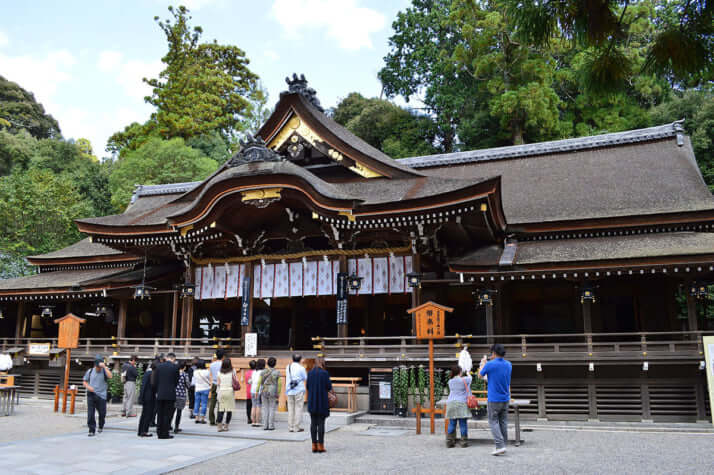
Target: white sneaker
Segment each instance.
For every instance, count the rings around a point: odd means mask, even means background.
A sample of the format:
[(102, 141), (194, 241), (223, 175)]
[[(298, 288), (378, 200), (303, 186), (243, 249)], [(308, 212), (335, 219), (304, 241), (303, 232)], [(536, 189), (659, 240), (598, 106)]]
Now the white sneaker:
[(498, 456), (502, 455), (506, 453), (506, 448), (499, 448), (501, 449), (497, 449), (492, 452), (491, 455)]

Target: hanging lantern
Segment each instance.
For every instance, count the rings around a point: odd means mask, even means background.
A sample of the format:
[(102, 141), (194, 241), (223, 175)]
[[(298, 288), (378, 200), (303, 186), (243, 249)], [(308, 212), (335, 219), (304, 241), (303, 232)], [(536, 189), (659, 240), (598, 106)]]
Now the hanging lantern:
[(478, 306), (493, 306), (494, 296), (497, 291), (490, 289), (480, 289), (476, 294), (478, 301)]
[(0, 320), (4, 319), (3, 309), (1, 307), (0, 310)]
[(181, 287), (181, 296), (182, 298), (189, 297), (194, 297), (195, 293), (195, 288), (196, 288), (195, 284), (191, 283), (184, 283)]
[(422, 276), (420, 273), (416, 273), (412, 272), (407, 274), (407, 281), (409, 286), (413, 288), (420, 288), (421, 286)]
[(40, 306), (41, 312), (41, 317), (43, 317), (52, 318), (53, 314), (53, 310), (54, 306), (44, 305), (45, 306)]
[(348, 281), (349, 289), (353, 291), (357, 291), (360, 289), (363, 278), (356, 275), (357, 274), (353, 274), (348, 277)]
[(588, 285), (585, 285), (581, 290), (581, 304), (587, 301), (592, 303), (596, 303), (596, 298), (592, 287)]
[(142, 283), (134, 287), (134, 299), (145, 299), (143, 298), (151, 299), (151, 291), (156, 289), (147, 285), (142, 282)]

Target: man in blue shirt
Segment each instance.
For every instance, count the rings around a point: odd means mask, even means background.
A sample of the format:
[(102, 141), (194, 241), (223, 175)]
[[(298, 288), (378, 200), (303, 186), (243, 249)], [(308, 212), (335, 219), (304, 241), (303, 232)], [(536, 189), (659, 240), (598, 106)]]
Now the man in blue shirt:
[(506, 351), (502, 344), (494, 344), (491, 348), (491, 361), (484, 355), (480, 365), (478, 375), (480, 379), (487, 377), (488, 400), (487, 404), (488, 420), (497, 449), (491, 454), (496, 456), (505, 454), (507, 439), (507, 420), (510, 397), (510, 387), (512, 368), (512, 364), (504, 358)]

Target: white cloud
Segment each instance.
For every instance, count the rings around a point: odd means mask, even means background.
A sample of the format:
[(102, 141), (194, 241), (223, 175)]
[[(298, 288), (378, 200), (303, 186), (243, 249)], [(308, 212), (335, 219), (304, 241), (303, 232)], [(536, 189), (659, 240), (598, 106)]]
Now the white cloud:
[(97, 65), (101, 72), (112, 72), (117, 71), (121, 63), (123, 58), (123, 54), (121, 52), (109, 50), (104, 51), (100, 52), (98, 61)]
[(7, 35), (2, 31), (0, 31), (0, 48), (9, 44), (9, 39)]
[(167, 0), (169, 1), (162, 0), (158, 0), (162, 3), (172, 5), (175, 7), (182, 5), (189, 9), (191, 11), (197, 11), (207, 6), (222, 6), (225, 2), (225, 0)]
[(358, 50), (362, 48), (372, 48), (371, 34), (384, 28), (386, 24), (385, 17), (380, 12), (360, 5), (358, 0), (275, 0), (271, 11), (274, 18), (282, 26), (289, 37), (297, 38), (302, 30), (315, 29), (322, 29), (329, 38), (336, 40), (340, 48), (348, 50)]
[(69, 81), (72, 77), (71, 71), (76, 62), (75, 57), (65, 49), (48, 52), (44, 57), (20, 56), (10, 56), (0, 53), (0, 70), (5, 78), (19, 84), (25, 89), (33, 93), (37, 101), (43, 104), (46, 110), (52, 109), (53, 99), (59, 84)]

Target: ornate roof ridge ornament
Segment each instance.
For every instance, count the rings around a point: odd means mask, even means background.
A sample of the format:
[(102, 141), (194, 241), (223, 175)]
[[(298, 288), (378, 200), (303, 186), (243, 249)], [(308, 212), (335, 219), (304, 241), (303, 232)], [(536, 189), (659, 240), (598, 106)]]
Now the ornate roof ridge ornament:
[(267, 147), (265, 141), (259, 136), (254, 137), (250, 134), (246, 134), (246, 138), (239, 141), (241, 148), (228, 162), (228, 167), (233, 167), (254, 162), (279, 162), (284, 160), (284, 158), (272, 150)]
[(295, 73), (293, 73), (292, 78), (286, 76), (285, 80), (288, 85), (288, 91), (283, 91), (281, 95), (296, 93), (301, 95), (317, 109), (321, 112), (325, 112), (324, 111), (316, 95), (315, 89), (308, 87), (308, 82), (303, 73), (299, 76)]

